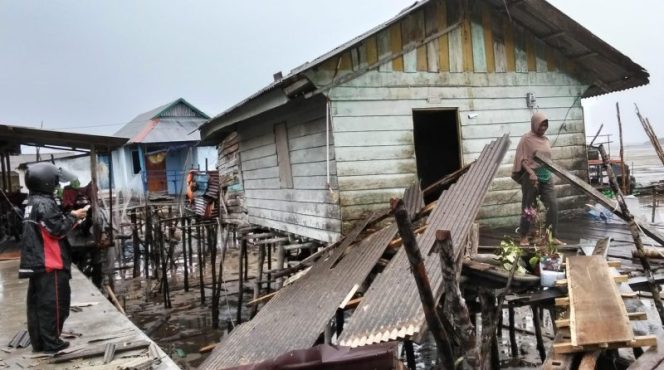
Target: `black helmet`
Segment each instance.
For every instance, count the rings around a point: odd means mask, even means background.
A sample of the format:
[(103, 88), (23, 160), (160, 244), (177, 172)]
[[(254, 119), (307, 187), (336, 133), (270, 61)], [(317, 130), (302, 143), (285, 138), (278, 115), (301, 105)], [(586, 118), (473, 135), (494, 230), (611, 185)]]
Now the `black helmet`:
[(30, 192), (53, 194), (56, 188), (59, 184), (59, 170), (55, 165), (45, 162), (34, 164), (28, 167), (25, 176), (25, 183)]

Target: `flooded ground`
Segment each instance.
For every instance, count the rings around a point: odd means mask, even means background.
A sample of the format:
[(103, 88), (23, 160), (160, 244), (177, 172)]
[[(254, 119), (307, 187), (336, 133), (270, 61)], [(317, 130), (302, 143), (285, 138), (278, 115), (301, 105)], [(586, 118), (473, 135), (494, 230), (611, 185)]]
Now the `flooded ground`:
[[(211, 270), (208, 262), (205, 270), (206, 302), (201, 304), (198, 280), (198, 265), (194, 263), (191, 275), (189, 293), (183, 290), (182, 260), (178, 259), (176, 272), (171, 283), (172, 309), (163, 309), (162, 295), (158, 292), (158, 281), (150, 279), (147, 296), (145, 278), (117, 278), (116, 285), (117, 294), (123, 297), (128, 316), (143, 329), (184, 369), (196, 368), (210, 353), (198, 353), (201, 348), (217, 342), (235, 326), (238, 295), (238, 261), (239, 251), (233, 243), (228, 248), (224, 266), (224, 279), (220, 308), (220, 328), (213, 331), (210, 305), (211, 287)], [(601, 220), (595, 218), (583, 209), (571, 216), (565, 216), (561, 218), (560, 237), (570, 244), (578, 243), (585, 238), (590, 243), (605, 236), (614, 236), (614, 254), (627, 257), (632, 246), (629, 234), (625, 229), (622, 221), (617, 219)], [(502, 336), (498, 338), (502, 367), (510, 369), (536, 368), (542, 365), (535, 344), (531, 310), (526, 307), (516, 309), (516, 320), (518, 357), (511, 357), (508, 329), (503, 327)], [(631, 167), (638, 184), (645, 185), (664, 179), (664, 167), (650, 145), (637, 145), (625, 147), (626, 161)], [(431, 338), (426, 337), (422, 344), (414, 346), (419, 369), (430, 369), (435, 363), (435, 346)], [(653, 209), (652, 195), (647, 194), (629, 200), (631, 211), (643, 222), (652, 221)], [(510, 228), (492, 229), (482, 228), (480, 245), (497, 245), (505, 236), (514, 234)], [(553, 337), (553, 327), (549, 313), (545, 311), (543, 319), (544, 326), (543, 330), (545, 345), (547, 349)], [(256, 276), (256, 249), (252, 247), (249, 251), (249, 277)], [(664, 224), (664, 207), (660, 206), (662, 198), (658, 196), (654, 219), (657, 224)], [(244, 302), (251, 299), (253, 284), (250, 280), (244, 287)], [(249, 320), (250, 311), (245, 306), (242, 311), (242, 320)], [(503, 322), (508, 323), (507, 311), (503, 311)], [(655, 264), (655, 268), (662, 268), (664, 264)], [(122, 270), (126, 276), (128, 270)], [(131, 262), (131, 255), (126, 258)]]

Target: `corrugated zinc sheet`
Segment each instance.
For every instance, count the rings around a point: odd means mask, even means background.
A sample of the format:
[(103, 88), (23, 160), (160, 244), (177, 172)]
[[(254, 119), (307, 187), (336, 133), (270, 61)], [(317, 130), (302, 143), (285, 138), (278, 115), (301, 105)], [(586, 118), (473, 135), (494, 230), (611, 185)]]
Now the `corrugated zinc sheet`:
[(200, 140), (200, 134), (197, 128), (206, 120), (199, 118), (161, 118), (158, 122), (140, 141), (138, 140), (130, 139), (130, 142), (155, 143), (173, 142), (196, 141)]
[[(193, 129), (195, 130), (210, 117), (182, 98), (176, 100), (140, 114), (114, 133), (114, 136), (129, 138), (131, 142), (148, 142), (152, 143), (159, 142), (182, 141), (199, 140), (200, 136), (198, 131), (194, 134), (189, 135)], [(165, 126), (157, 128), (155, 122), (159, 123), (164, 122), (168, 122)], [(149, 138), (152, 134), (156, 138)], [(138, 140), (137, 136), (140, 136), (141, 140)], [(155, 129), (159, 132), (153, 133)], [(175, 120), (175, 124), (171, 123)], [(191, 123), (195, 122), (195, 126)], [(182, 117), (180, 120), (176, 119)], [(163, 133), (160, 131), (167, 131)]]
[[(339, 338), (339, 344), (354, 347), (411, 336), (420, 331), (425, 322), (424, 315), (416, 286), (410, 271), (405, 251), (402, 247), (384, 271), (378, 276), (365, 295), (360, 305), (352, 315), (349, 323)], [(487, 145), (469, 171), (461, 177), (457, 183), (441, 194), (436, 207), (427, 220), (428, 228), (417, 240), (422, 254), (426, 259), (425, 263), (435, 298), (441, 297), (443, 285), (440, 263), (438, 255), (430, 252), (435, 240), (435, 232), (441, 229), (450, 230), (456, 254), (460, 253), (471, 225), (475, 218), (488, 188), (509, 145), (509, 135), (505, 135)]]
[[(323, 331), (326, 324), (334, 315), (337, 309), (356, 284), (361, 284), (366, 278), (397, 231), (395, 224), (386, 227), (355, 244), (350, 245), (364, 229), (373, 216), (368, 218), (354, 229), (331, 255), (318, 261), (305, 276), (285, 287), (271, 300), (266, 304), (252, 320), (238, 327), (226, 337), (199, 369), (219, 369), (262, 361), (292, 350), (308, 348), (313, 345)], [(412, 189), (415, 185), (407, 191), (409, 199), (417, 199), (417, 194), (422, 194)]]

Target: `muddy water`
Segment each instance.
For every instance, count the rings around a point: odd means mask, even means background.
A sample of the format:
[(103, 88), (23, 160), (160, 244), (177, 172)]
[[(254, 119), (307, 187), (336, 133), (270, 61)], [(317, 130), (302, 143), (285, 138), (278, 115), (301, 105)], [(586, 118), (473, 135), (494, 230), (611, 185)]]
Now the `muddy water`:
[[(164, 310), (161, 295), (156, 288), (158, 281), (149, 280), (150, 294), (145, 295), (146, 285), (145, 278), (129, 279), (117, 279), (116, 289), (119, 296), (124, 296), (128, 315), (141, 328), (148, 330), (166, 314), (170, 315), (169, 320), (152, 332), (151, 336), (183, 369), (196, 368), (209, 354), (200, 354), (199, 349), (211, 343), (216, 343), (234, 327), (236, 318), (238, 265), (238, 249), (232, 245), (228, 251), (224, 268), (224, 283), (220, 306), (220, 328), (215, 330), (211, 329), (211, 311), (209, 307), (211, 289), (206, 289), (206, 303), (201, 305), (198, 284), (198, 268), (195, 262), (190, 278), (190, 292), (182, 290), (183, 280), (182, 260), (177, 261), (178, 268), (171, 282), (173, 309)], [(518, 356), (511, 357), (509, 334), (505, 328), (499, 338), (499, 347), (502, 367), (512, 369), (538, 368), (541, 364), (533, 336), (525, 333), (534, 331), (532, 323), (532, 312), (527, 308), (516, 308), (516, 316)], [(625, 147), (626, 162), (631, 166), (633, 174), (640, 185), (647, 185), (653, 182), (664, 180), (664, 167), (650, 145), (638, 145)], [(429, 369), (435, 366), (436, 350), (434, 341), (429, 336), (425, 336), (425, 340), (415, 348), (418, 369)], [(652, 198), (646, 195), (635, 199), (629, 209), (639, 217), (650, 221), (652, 215)], [(545, 311), (543, 323), (545, 347), (549, 347), (553, 331), (550, 315)], [(664, 209), (659, 198), (655, 214), (655, 222), (664, 224)], [(250, 251), (249, 276), (255, 276), (256, 251)], [(490, 240), (500, 240), (505, 234), (505, 230), (499, 230)], [(205, 282), (209, 285), (211, 281), (209, 263), (205, 271)], [(569, 239), (578, 239), (578, 223)], [(243, 320), (248, 320), (249, 310), (243, 309), (242, 314)], [(251, 293), (245, 289), (244, 302), (250, 299)], [(507, 323), (507, 311), (502, 322)], [(481, 235), (485, 240), (488, 235)], [(131, 255), (126, 260), (131, 262)]]
[[(193, 264), (193, 271), (189, 273), (189, 292), (184, 292), (183, 260), (178, 258), (176, 271), (170, 279), (172, 309), (164, 309), (163, 297), (159, 290), (159, 281), (152, 279), (146, 281), (145, 277), (129, 278), (130, 270), (125, 271), (125, 277), (120, 276), (115, 280), (116, 294), (120, 297), (124, 297), (124, 304), (128, 315), (135, 324), (149, 334), (174, 361), (184, 369), (196, 368), (208, 356), (209, 352), (201, 354), (199, 350), (203, 347), (216, 343), (236, 325), (238, 280), (238, 250), (232, 248), (227, 251), (220, 302), (219, 329), (212, 329), (212, 320), (210, 304), (211, 296), (211, 270), (208, 259), (204, 272), (205, 280), (205, 304), (201, 302), (198, 268), (197, 262)], [(247, 286), (251, 284), (245, 283), (244, 302), (252, 298)], [(244, 306), (241, 314), (243, 322), (249, 318), (249, 312)], [(254, 267), (250, 262), (249, 277), (256, 274)], [(125, 262), (130, 263), (133, 257), (127, 254)], [(256, 258), (250, 251), (249, 262)], [(155, 328), (157, 322), (162, 324)], [(197, 261), (197, 255), (192, 260)], [(168, 320), (163, 319), (168, 315)]]

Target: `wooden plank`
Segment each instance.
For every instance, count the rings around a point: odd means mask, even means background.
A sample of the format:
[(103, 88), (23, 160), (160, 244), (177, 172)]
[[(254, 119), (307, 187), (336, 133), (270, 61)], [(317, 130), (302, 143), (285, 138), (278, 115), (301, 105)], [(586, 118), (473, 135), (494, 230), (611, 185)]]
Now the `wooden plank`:
[(366, 47), (367, 63), (370, 65), (375, 63), (379, 60), (378, 59), (377, 36), (369, 36), (365, 41)]
[(464, 18), (461, 25), (462, 35), (462, 39), (463, 67), (463, 71), (468, 72), (473, 72), (473, 67), (474, 63), (473, 52), (472, 32), (470, 12), (468, 3), (464, 1), (463, 3), (464, 11)]
[(284, 122), (274, 126), (278, 165), (279, 169), (279, 175), (280, 183), (282, 188), (293, 188), (293, 179), (290, 159), (290, 155), (286, 123)]
[[(545, 85), (535, 86), (531, 85), (523, 86), (474, 86), (471, 90), (464, 86), (432, 86), (439, 82), (436, 78), (427, 79), (426, 84), (431, 85), (424, 88), (408, 85), (411, 81), (407, 79), (395, 81), (377, 81), (381, 86), (340, 86), (330, 91), (330, 98), (334, 100), (350, 101), (355, 100), (399, 100), (404, 99), (409, 100), (426, 99), (432, 96), (439, 96), (445, 99), (495, 99), (499, 97), (503, 99), (524, 99), (526, 92), (535, 92), (539, 103), (540, 99), (559, 98), (575, 98), (584, 91), (585, 87), (580, 85)], [(324, 121), (322, 119), (318, 131), (306, 133), (311, 134), (325, 131)], [(292, 138), (296, 136), (291, 134), (294, 130), (289, 126), (289, 137)], [(387, 85), (401, 82), (401, 86), (385, 86)], [(571, 105), (572, 101), (570, 99), (565, 108)], [(420, 79), (425, 79), (424, 75), (419, 75)], [(336, 116), (331, 123), (335, 124)]]
[(547, 72), (548, 70), (546, 55), (546, 51), (547, 47), (542, 41), (538, 39), (534, 39), (535, 52), (536, 60), (536, 72)]
[(492, 73), (495, 71), (495, 67), (494, 46), (492, 29), (490, 7), (485, 3), (481, 3), (481, 8), (482, 26), (484, 34), (484, 48), (486, 56), (486, 69), (488, 73)]
[[(463, 72), (463, 27), (458, 27), (449, 33), (449, 45), (448, 49), (449, 53), (449, 72)], [(453, 24), (459, 18), (461, 10), (458, 2), (453, 1), (451, 2), (445, 2), (447, 11), (447, 20), (448, 24)]]
[(608, 343), (631, 342), (634, 338), (625, 307), (603, 257), (599, 256), (573, 256), (567, 258), (567, 272), (569, 283), (571, 342), (572, 346), (584, 346)]
[(525, 34), (526, 48), (527, 61), (528, 71), (535, 72), (537, 71), (536, 56), (535, 44), (533, 36), (529, 32)]
[(597, 362), (597, 360), (601, 352), (599, 351), (593, 351), (595, 352), (584, 353), (584, 354), (579, 365), (578, 370), (594, 370), (596, 366)]
[[(536, 155), (535, 160), (539, 163), (544, 165), (560, 177), (576, 186), (582, 190), (608, 209), (613, 211), (613, 213), (625, 220), (625, 217), (619, 209), (616, 201), (605, 197), (604, 195), (592, 187), (591, 185), (557, 165), (550, 160), (546, 158)], [(640, 228), (645, 234), (653, 239), (662, 246), (664, 246), (664, 236), (655, 228), (647, 224), (642, 224), (637, 222)]]
[(413, 143), (413, 134), (409, 131), (380, 131), (376, 132), (342, 132), (335, 134), (336, 138), (335, 148), (349, 146), (363, 146), (368, 147), (367, 143), (371, 143), (371, 146), (390, 145), (404, 145)]
[(384, 160), (364, 161), (357, 161), (341, 162), (337, 163), (337, 169), (339, 177), (348, 176), (376, 175), (397, 174), (412, 174), (416, 173), (416, 161), (412, 158), (410, 159)]
[[(401, 28), (401, 23), (397, 22), (389, 27), (389, 33), (390, 49), (393, 54), (399, 53), (402, 49)], [(392, 60), (392, 71), (403, 72), (404, 70), (404, 61), (402, 55)]]
[(414, 149), (412, 145), (388, 145), (384, 146), (373, 147), (372, 150), (367, 150), (367, 148), (362, 146), (352, 147), (342, 147), (336, 148), (336, 157), (339, 162), (353, 161), (374, 160), (403, 159), (413, 158), (414, 153)]
[(600, 350), (624, 348), (625, 347), (632, 347), (630, 348), (653, 346), (657, 344), (657, 337), (652, 335), (645, 336), (635, 336), (631, 341), (607, 343), (595, 344), (580, 346), (575, 346), (570, 342), (555, 343), (553, 347), (555, 352), (559, 354), (565, 354), (579, 352), (596, 351)]
[[(442, 72), (450, 71), (450, 59), (449, 42), (449, 38), (448, 34), (446, 34), (441, 36), (438, 40), (438, 70)], [(444, 29), (448, 26), (447, 13), (447, 2), (435, 2), (436, 16), (436, 20), (440, 25), (440, 29)], [(451, 32), (458, 32), (458, 29), (456, 29)]]
[[(390, 31), (387, 29), (382, 31), (377, 34), (377, 50), (379, 58), (386, 58), (390, 55), (391, 51)], [(392, 61), (381, 64), (378, 69), (381, 72), (392, 72)]]
[(516, 71), (516, 58), (515, 54), (516, 52), (513, 34), (512, 24), (507, 17), (502, 17), (502, 21), (505, 47), (506, 63), (507, 72), (512, 72)]
[(315, 216), (324, 216), (331, 218), (340, 219), (340, 213), (338, 205), (334, 204), (309, 202), (298, 202), (283, 200), (257, 199), (250, 198), (246, 200), (246, 207), (267, 209), (268, 210), (282, 211), (295, 214)]
[[(513, 37), (515, 46), (514, 50), (515, 56), (515, 71), (517, 72), (524, 73), (528, 72), (528, 58), (526, 50), (526, 37), (525, 32), (522, 28), (518, 27), (512, 27), (513, 33)], [(509, 71), (509, 64), (508, 69)]]
[(472, 17), (471, 24), (472, 53), (473, 59), (473, 68), (474, 72), (487, 72), (487, 62), (483, 27), (481, 21), (481, 16), (475, 12), (474, 12)]

